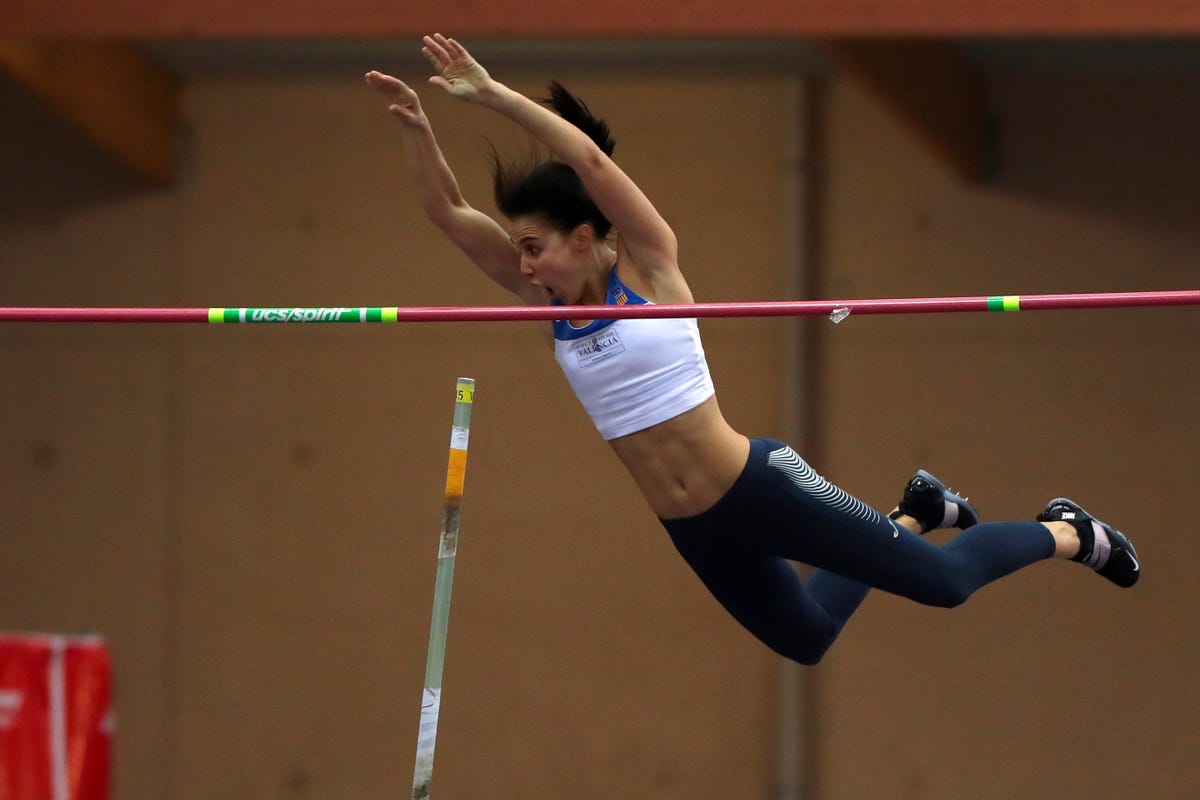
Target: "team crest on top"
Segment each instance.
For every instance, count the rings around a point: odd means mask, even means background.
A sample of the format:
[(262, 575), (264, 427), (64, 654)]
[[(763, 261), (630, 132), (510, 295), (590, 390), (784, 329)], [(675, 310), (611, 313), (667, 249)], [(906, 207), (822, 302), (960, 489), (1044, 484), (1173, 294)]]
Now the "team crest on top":
[(610, 325), (591, 336), (579, 339), (571, 344), (571, 350), (575, 356), (579, 367), (584, 368), (600, 363), (625, 351), (625, 347), (615, 327)]
[(614, 289), (614, 297), (616, 304), (623, 305), (628, 303), (628, 298), (625, 293), (624, 288), (620, 286), (616, 286)]

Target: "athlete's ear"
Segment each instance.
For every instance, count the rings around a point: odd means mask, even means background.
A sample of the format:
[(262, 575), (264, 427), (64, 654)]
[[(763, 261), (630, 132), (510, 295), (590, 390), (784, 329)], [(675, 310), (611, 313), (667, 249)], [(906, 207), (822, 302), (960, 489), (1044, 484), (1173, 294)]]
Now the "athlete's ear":
[(582, 223), (575, 228), (571, 234), (571, 241), (578, 249), (590, 249), (595, 239), (595, 232), (592, 226), (588, 223)]

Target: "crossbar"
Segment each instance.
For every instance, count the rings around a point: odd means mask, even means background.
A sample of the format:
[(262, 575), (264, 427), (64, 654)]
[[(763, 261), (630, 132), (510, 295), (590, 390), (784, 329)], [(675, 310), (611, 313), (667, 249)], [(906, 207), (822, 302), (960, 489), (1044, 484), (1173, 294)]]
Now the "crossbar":
[(758, 317), (831, 316), (837, 320), (847, 315), (920, 314), (966, 312), (1003, 312), (1045, 310), (1127, 308), (1200, 305), (1200, 290), (1179, 290), (1102, 293), (1053, 294), (830, 300), (738, 302), (680, 304), (507, 306), (457, 307), (395, 307), (163, 308), (46, 307), (0, 307), (0, 322), (54, 323), (206, 323), (210, 324), (279, 323), (355, 323), (533, 321), (577, 319)]

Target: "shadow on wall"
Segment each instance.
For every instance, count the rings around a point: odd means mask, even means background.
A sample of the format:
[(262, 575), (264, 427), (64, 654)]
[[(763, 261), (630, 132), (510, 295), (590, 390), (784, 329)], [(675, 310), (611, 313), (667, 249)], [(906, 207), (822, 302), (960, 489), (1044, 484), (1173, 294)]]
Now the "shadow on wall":
[(44, 225), (88, 207), (100, 205), (151, 191), (157, 188), (131, 175), (85, 140), (65, 123), (47, 112), (32, 98), (4, 81), (0, 81), (0, 200), (0, 233), (18, 231), (26, 227)]
[(1090, 75), (1057, 80), (1032, 73), (991, 77), (992, 108), (997, 111), (1000, 161), (991, 188), (1034, 198), (1043, 203), (1167, 231), (1200, 235), (1200, 163), (1194, 148), (1200, 137), (1200, 79), (1196, 74)]

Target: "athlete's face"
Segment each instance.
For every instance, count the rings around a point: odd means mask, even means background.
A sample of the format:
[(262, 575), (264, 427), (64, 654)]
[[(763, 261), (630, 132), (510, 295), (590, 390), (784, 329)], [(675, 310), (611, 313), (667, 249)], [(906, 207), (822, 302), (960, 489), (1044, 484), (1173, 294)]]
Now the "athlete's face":
[(522, 276), (532, 284), (544, 288), (552, 298), (568, 304), (577, 303), (582, 292), (585, 279), (583, 263), (588, 246), (579, 230), (566, 234), (536, 216), (522, 216), (510, 220), (510, 237), (520, 253), (520, 268)]

